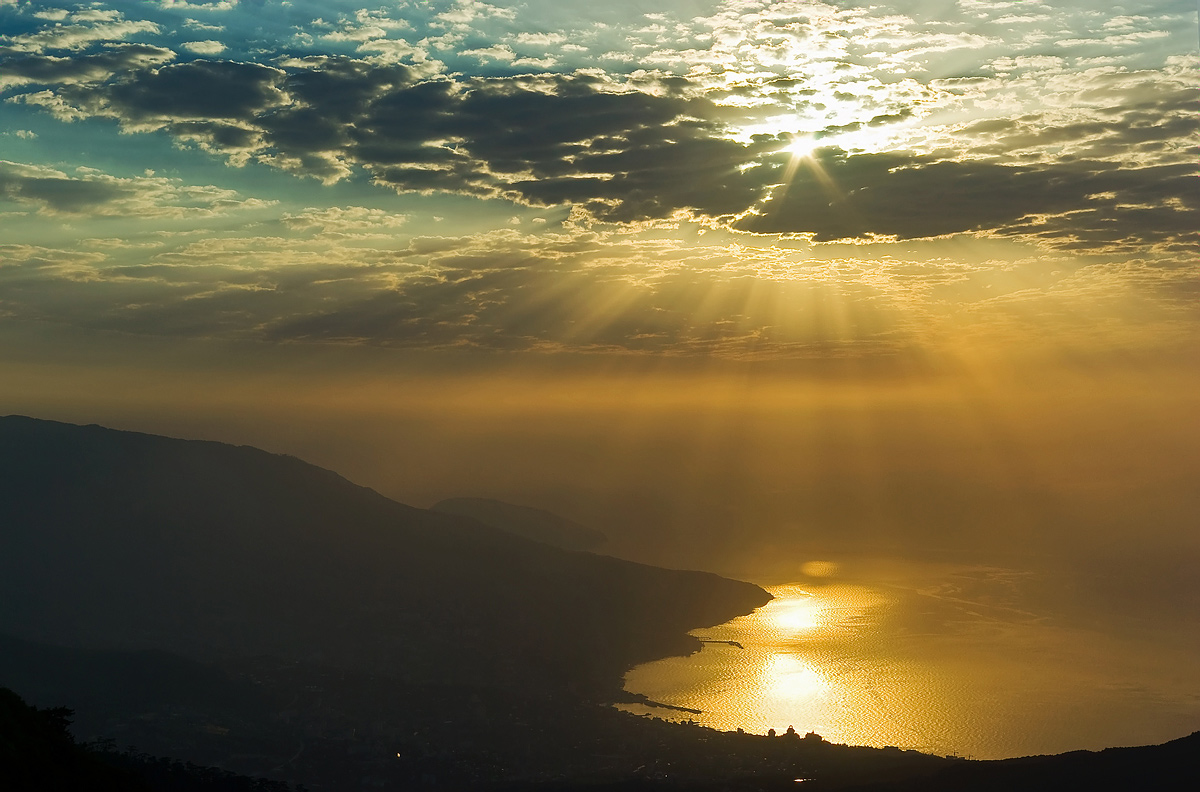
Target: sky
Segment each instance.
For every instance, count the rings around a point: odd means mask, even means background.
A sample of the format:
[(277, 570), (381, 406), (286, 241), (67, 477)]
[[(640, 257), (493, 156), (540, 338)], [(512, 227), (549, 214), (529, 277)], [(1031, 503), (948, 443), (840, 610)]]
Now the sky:
[(433, 2), (242, 0), (66, 3), (0, 0), (0, 411), (255, 445), (311, 460), (415, 506), (452, 496), (489, 496), (553, 509), (609, 532), (613, 551), (647, 560), (730, 570), (821, 552), (1126, 554), (1132, 547), (1161, 559), (1197, 550), (1200, 465), (1200, 110), (1197, 6), (1188, 0), (1137, 3), (940, 0), (885, 2)]

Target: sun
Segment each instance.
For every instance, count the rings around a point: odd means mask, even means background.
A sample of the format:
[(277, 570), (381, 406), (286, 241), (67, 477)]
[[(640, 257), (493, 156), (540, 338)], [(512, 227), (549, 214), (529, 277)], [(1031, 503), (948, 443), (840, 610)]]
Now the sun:
[(779, 150), (781, 154), (787, 154), (788, 158), (783, 171), (783, 182), (785, 186), (791, 183), (802, 166), (805, 170), (812, 171), (823, 181), (828, 180), (817, 158), (817, 151), (823, 144), (814, 135), (792, 134), (786, 146)]
[(797, 135), (792, 137), (791, 143), (784, 147), (783, 151), (790, 153), (793, 159), (812, 159), (815, 151), (818, 147), (818, 142), (812, 135)]

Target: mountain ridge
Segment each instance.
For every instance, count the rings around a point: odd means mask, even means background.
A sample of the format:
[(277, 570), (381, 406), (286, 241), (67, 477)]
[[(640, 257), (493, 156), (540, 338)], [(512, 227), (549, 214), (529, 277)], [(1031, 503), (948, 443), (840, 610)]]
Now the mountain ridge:
[(533, 507), (514, 504), (494, 499), (470, 497), (455, 497), (441, 500), (430, 507), (432, 511), (468, 517), (489, 526), (536, 541), (568, 550), (594, 550), (609, 539), (604, 533), (549, 511)]
[(31, 640), (96, 648), (161, 649), (199, 658), (265, 654), (440, 681), (483, 677), (498, 685), (552, 684), (614, 690), (626, 668), (654, 657), (695, 649), (685, 632), (745, 613), (770, 599), (760, 588), (707, 573), (665, 570), (589, 553), (570, 553), (486, 527), (475, 521), (406, 506), (306, 462), (252, 448), (9, 416), (0, 419), (0, 514), (6, 526), (0, 541), (0, 631)]

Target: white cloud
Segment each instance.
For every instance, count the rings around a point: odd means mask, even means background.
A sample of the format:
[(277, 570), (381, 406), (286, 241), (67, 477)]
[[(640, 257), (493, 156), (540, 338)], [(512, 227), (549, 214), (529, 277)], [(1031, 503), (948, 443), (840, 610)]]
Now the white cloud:
[(455, 6), (451, 9), (436, 15), (435, 19), (438, 23), (460, 29), (465, 29), (478, 20), (491, 18), (511, 20), (515, 18), (516, 12), (512, 9), (498, 7), (476, 0), (456, 0)]
[(489, 47), (461, 51), (459, 54), (463, 56), (467, 56), (476, 58), (482, 61), (491, 60), (506, 62), (512, 62), (516, 57), (514, 52), (508, 45), (498, 44)]
[(380, 26), (348, 24), (341, 29), (333, 31), (322, 36), (325, 40), (334, 42), (349, 41), (363, 42), (387, 37), (387, 31)]
[(553, 57), (548, 56), (542, 58), (524, 57), (516, 59), (512, 61), (512, 66), (517, 67), (531, 67), (539, 69), (548, 70), (554, 67), (559, 62)]
[(81, 24), (59, 24), (26, 34), (0, 36), (0, 44), (16, 51), (38, 53), (50, 50), (81, 50), (97, 43), (122, 41), (140, 33), (158, 33), (162, 29), (154, 23), (144, 20), (126, 20), (117, 12), (86, 11), (72, 15), (70, 20)]
[(225, 30), (225, 26), (217, 24), (212, 24), (189, 18), (184, 21), (184, 26), (190, 29), (214, 32), (221, 32)]
[(110, 9), (92, 8), (78, 11), (71, 15), (71, 20), (75, 22), (106, 22), (117, 21), (123, 18), (120, 12)]
[(219, 54), (225, 50), (226, 46), (221, 42), (212, 40), (183, 42), (180, 46), (194, 53), (204, 55), (214, 55)]
[(325, 39), (331, 41), (357, 41), (362, 42), (380, 39), (386, 39), (390, 31), (411, 29), (411, 25), (407, 20), (393, 18), (382, 10), (374, 11), (361, 9), (354, 14), (354, 19), (342, 18), (335, 24), (319, 19), (313, 20), (313, 27), (334, 28), (331, 32), (321, 35)]
[(1149, 30), (1147, 31), (1138, 31), (1116, 35), (1111, 35), (1102, 39), (1086, 38), (1063, 39), (1058, 42), (1058, 46), (1070, 48), (1097, 46), (1106, 48), (1113, 47), (1126, 47), (1144, 44), (1147, 40), (1166, 38), (1171, 34), (1164, 30)]
[(515, 43), (530, 46), (555, 46), (566, 42), (567, 40), (564, 35), (557, 33), (535, 33), (525, 32), (517, 35), (514, 39)]
[(230, 11), (238, 5), (239, 0), (216, 0), (209, 2), (202, 0), (159, 0), (159, 4), (163, 9), (172, 10), (197, 11)]
[(344, 235), (353, 233), (357, 236), (363, 232), (377, 232), (400, 227), (408, 221), (408, 216), (379, 209), (356, 206), (347, 207), (309, 208), (295, 214), (285, 214), (280, 218), (284, 225), (295, 230), (316, 230), (325, 235)]
[(371, 11), (367, 9), (361, 9), (355, 12), (355, 18), (359, 24), (369, 25), (376, 25), (390, 30), (411, 29), (412, 25), (407, 20), (394, 18), (390, 16), (382, 9), (375, 11)]

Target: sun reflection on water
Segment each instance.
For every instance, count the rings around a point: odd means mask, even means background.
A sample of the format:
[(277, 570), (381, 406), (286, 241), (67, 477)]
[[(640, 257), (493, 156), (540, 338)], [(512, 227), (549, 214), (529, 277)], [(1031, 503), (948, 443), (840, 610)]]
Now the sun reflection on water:
[(697, 714), (628, 705), (626, 709), (655, 717), (688, 719), (713, 728), (764, 733), (793, 725), (799, 733), (814, 732), (832, 742), (905, 748), (997, 758), (1125, 744), (1163, 742), (1196, 727), (1200, 706), (1192, 676), (1181, 676), (1178, 669), (1196, 666), (1196, 652), (1102, 635), (1041, 617), (1036, 605), (1018, 599), (996, 608), (995, 568), (915, 568), (910, 578), (890, 578), (885, 586), (850, 583), (831, 565), (804, 569), (804, 583), (769, 588), (775, 599), (753, 613), (695, 634), (708, 641), (701, 652), (642, 665), (626, 674), (626, 688), (656, 702), (701, 711)]
[(772, 611), (770, 621), (780, 631), (787, 633), (797, 633), (814, 630), (820, 625), (821, 608), (819, 600), (811, 596), (800, 598), (783, 600)]
[(815, 698), (826, 691), (828, 683), (817, 671), (797, 656), (786, 654), (772, 654), (767, 665), (767, 676), (773, 696), (792, 701)]
[[(862, 669), (838, 656), (844, 647), (870, 635), (874, 626), (891, 601), (876, 589), (832, 583), (820, 585), (791, 585), (771, 587), (775, 599), (754, 613), (696, 634), (710, 642), (701, 653), (685, 658), (671, 658), (635, 668), (626, 676), (626, 687), (663, 703), (704, 709), (699, 722), (725, 729), (741, 728), (761, 734), (793, 724), (839, 741), (866, 742), (867, 719), (879, 713), (851, 705), (865, 686)], [(664, 717), (663, 710), (646, 713)]]

